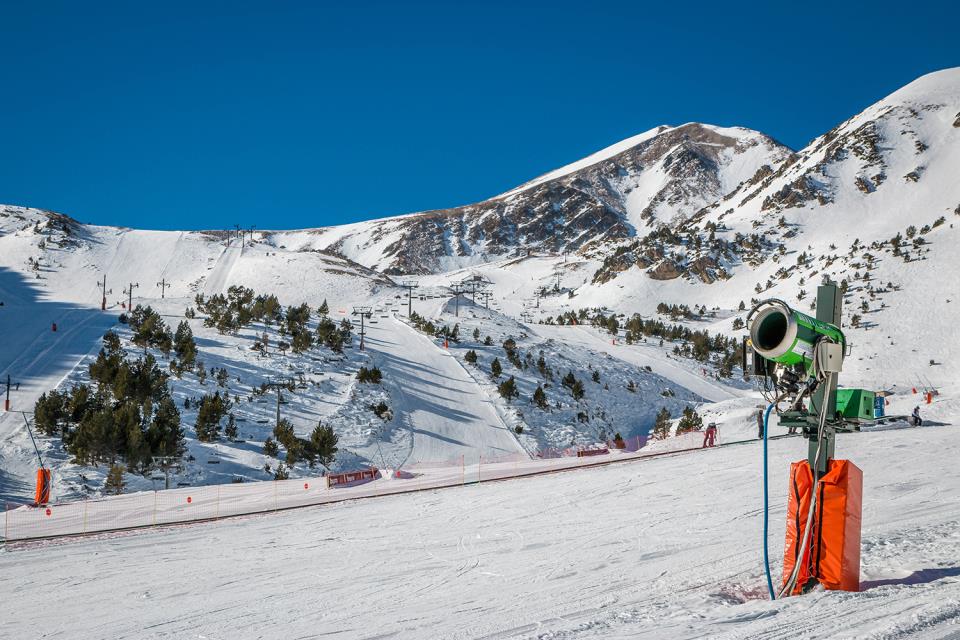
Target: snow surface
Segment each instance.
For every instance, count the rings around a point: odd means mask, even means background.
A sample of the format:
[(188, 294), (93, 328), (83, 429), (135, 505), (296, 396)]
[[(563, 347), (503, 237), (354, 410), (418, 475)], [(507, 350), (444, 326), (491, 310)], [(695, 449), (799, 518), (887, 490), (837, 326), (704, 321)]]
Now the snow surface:
[[(937, 426), (840, 437), (837, 451), (865, 470), (861, 593), (821, 592), (771, 603), (766, 599), (760, 549), (760, 447), (751, 444), (560, 474), (336, 504), (220, 522), (64, 541), (9, 546), (0, 556), (0, 592), (5, 600), (4, 632), (8, 637), (85, 638), (394, 636), (408, 638), (750, 638), (895, 637), (946, 638), (960, 630), (960, 568), (957, 563), (960, 485), (955, 474), (929, 473), (932, 468), (949, 469), (960, 452), (955, 427), (941, 422), (958, 409), (955, 401), (937, 411)], [(779, 571), (788, 463), (806, 455), (802, 439), (771, 442), (771, 554)], [(41, 593), (56, 604), (38, 620), (30, 593)]]

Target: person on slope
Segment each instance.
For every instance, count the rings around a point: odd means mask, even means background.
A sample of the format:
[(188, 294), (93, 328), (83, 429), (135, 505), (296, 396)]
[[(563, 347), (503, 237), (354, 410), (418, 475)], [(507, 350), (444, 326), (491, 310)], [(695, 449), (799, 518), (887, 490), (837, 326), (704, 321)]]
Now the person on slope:
[(912, 413), (912, 417), (914, 426), (922, 426), (923, 421), (920, 414), (919, 406), (915, 406)]
[(705, 432), (703, 444), (703, 448), (707, 447), (711, 447), (715, 446), (715, 439), (717, 431), (717, 426), (715, 422), (709, 423)]

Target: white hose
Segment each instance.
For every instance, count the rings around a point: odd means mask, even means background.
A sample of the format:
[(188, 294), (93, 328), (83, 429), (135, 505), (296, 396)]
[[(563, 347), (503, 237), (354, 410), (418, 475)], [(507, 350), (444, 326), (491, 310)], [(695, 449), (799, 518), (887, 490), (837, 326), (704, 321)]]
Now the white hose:
[[(830, 399), (825, 397), (821, 407), (818, 429), (818, 443), (813, 462), (811, 494), (806, 523), (803, 537), (796, 562), (790, 576), (777, 596), (777, 599), (782, 598), (784, 594), (788, 594), (793, 591), (799, 574), (800, 567), (803, 562), (805, 552), (810, 539), (813, 519), (816, 505), (816, 487), (818, 483), (816, 476), (821, 452), (826, 421), (826, 410)], [(815, 348), (814, 359), (815, 372), (818, 368)]]

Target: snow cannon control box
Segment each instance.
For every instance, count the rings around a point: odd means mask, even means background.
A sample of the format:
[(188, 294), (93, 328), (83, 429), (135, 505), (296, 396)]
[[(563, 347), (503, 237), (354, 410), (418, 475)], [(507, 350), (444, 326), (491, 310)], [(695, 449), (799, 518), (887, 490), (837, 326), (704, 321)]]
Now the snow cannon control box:
[(875, 401), (875, 393), (864, 389), (837, 389), (836, 394), (836, 412), (843, 420), (858, 423), (872, 421), (876, 418)]

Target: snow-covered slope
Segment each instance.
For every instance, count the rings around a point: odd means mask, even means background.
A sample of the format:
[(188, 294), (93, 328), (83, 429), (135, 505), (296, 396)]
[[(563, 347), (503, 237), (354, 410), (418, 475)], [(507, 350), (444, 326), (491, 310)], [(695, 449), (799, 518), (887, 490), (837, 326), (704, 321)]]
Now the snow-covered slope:
[[(282, 412), (299, 437), (307, 438), (318, 422), (331, 426), (341, 439), (335, 470), (369, 464), (392, 466), (478, 457), (529, 456), (540, 448), (592, 443), (614, 434), (613, 426), (601, 434), (596, 423), (563, 422), (578, 411), (557, 413), (548, 436), (532, 438), (525, 450), (515, 433), (516, 421), (499, 413), (488, 389), (436, 342), (395, 319), (405, 308), (398, 299), (403, 291), (386, 277), (333, 254), (286, 244), (289, 240), (266, 233), (241, 241), (224, 233), (143, 231), (82, 225), (56, 213), (6, 206), (0, 213), (0, 327), (8, 339), (0, 344), (0, 375), (14, 377), (13, 412), (0, 413), (0, 497), (20, 501), (30, 496), (37, 461), (32, 441), (19, 411), (31, 412), (42, 393), (91, 381), (88, 372), (108, 328), (118, 333), (131, 360), (142, 353), (130, 343), (131, 331), (115, 321), (127, 304), (131, 284), (133, 305), (152, 305), (171, 329), (187, 321), (197, 339), (198, 358), (211, 373), (206, 382), (193, 371), (168, 381), (187, 441), (184, 459), (171, 474), (171, 483), (195, 485), (270, 479), (285, 456), (266, 455), (263, 443), (272, 435), (275, 419), (273, 394), (262, 395), (260, 385), (275, 379), (295, 379), (296, 387), (285, 393)], [(194, 295), (214, 296), (235, 285), (277, 295), (282, 305), (308, 304), (314, 311), (326, 300), (333, 320), (354, 319), (353, 308), (368, 306), (366, 351), (360, 354), (357, 340), (343, 356), (318, 345), (301, 354), (277, 352), (276, 346), (285, 338), (275, 325), (259, 323), (225, 334), (205, 325), (202, 312), (195, 318), (185, 317), (186, 308), (195, 306)], [(108, 465), (77, 465), (58, 437), (38, 436), (37, 443), (46, 464), (53, 468), (56, 500), (102, 493)], [(638, 413), (616, 408), (616, 393), (593, 404), (599, 415), (629, 415), (629, 424), (617, 426), (628, 436), (649, 429), (662, 387), (642, 382), (649, 375), (639, 367), (621, 362), (615, 375), (637, 380), (646, 409)], [(231, 396), (239, 436), (202, 443), (195, 432), (199, 398), (217, 391)], [(356, 384), (357, 368), (375, 365), (385, 373), (383, 385)], [(126, 477), (127, 490), (144, 490), (164, 485), (149, 474), (130, 474)], [(576, 367), (593, 356), (588, 349), (566, 347), (567, 366)], [(700, 400), (679, 384), (671, 408)], [(265, 334), (273, 347), (266, 356), (251, 348)], [(318, 473), (302, 464), (286, 471), (293, 477)], [(107, 275), (107, 311), (100, 309), (102, 275)], [(149, 350), (165, 371), (170, 363), (170, 354)], [(442, 286), (433, 286), (428, 300), (447, 301)], [(389, 409), (388, 417), (378, 417), (371, 408), (383, 401)], [(222, 386), (212, 382), (214, 370), (228, 373)], [(483, 324), (492, 326), (499, 321), (487, 317)], [(418, 300), (414, 308), (422, 312), (426, 305)], [(531, 389), (522, 388), (527, 404)], [(555, 349), (546, 354), (554, 364)]]

